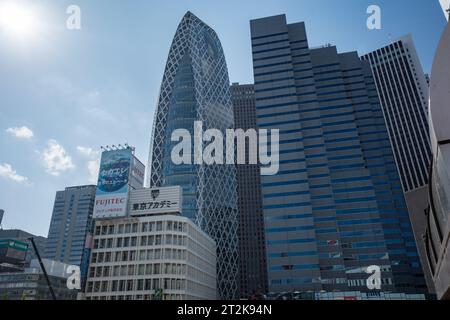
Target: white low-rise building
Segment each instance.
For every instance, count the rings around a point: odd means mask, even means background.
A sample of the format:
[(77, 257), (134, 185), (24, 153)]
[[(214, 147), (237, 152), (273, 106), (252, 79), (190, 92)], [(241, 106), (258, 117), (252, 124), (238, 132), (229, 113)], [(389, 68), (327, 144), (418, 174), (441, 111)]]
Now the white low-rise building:
[(103, 219), (95, 221), (95, 227), (90, 265), (86, 288), (85, 298), (89, 300), (150, 300), (154, 299), (175, 300), (216, 299), (216, 243), (189, 219), (178, 214), (181, 200), (181, 191), (179, 187), (166, 188), (131, 190), (127, 217)]

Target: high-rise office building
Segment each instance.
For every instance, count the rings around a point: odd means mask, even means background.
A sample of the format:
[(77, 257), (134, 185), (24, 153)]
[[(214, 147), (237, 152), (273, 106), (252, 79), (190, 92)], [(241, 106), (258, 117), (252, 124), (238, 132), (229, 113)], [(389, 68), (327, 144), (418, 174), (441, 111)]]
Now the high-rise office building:
[(157, 109), (155, 114), (149, 163), (151, 170), (149, 178), (151, 187), (180, 185), (183, 189), (183, 215), (191, 219), (203, 230), (217, 242), (217, 274), (219, 298), (237, 298), (238, 292), (238, 221), (235, 167), (231, 165), (173, 164), (171, 157), (172, 148), (179, 142), (171, 142), (171, 135), (175, 129), (184, 129), (189, 131), (190, 137), (194, 137), (194, 122), (201, 122), (204, 129), (216, 129), (224, 133), (226, 129), (234, 127), (233, 112), (227, 67), (223, 51), (217, 33), (191, 12), (187, 12), (178, 27), (172, 43), (163, 77)]
[[(240, 292), (241, 297), (248, 297), (256, 293), (267, 293), (267, 275), (264, 230), (264, 221), (262, 209), (262, 204), (259, 166), (254, 164), (241, 164), (236, 166), (236, 171), (238, 191), (239, 231), (239, 254), (240, 260), (239, 264)], [(231, 92), (234, 111), (235, 128), (246, 131), (249, 129), (256, 129), (256, 115), (254, 86), (251, 84), (242, 84), (234, 83), (231, 87)], [(246, 159), (248, 159), (248, 152), (249, 148), (246, 148)]]
[(379, 95), (396, 161), (398, 167), (403, 188), (405, 193), (426, 186), (428, 178), (428, 169), (431, 158), (429, 131), (427, 112), (429, 95), (427, 81), (420, 62), (411, 36), (408, 35), (384, 47), (362, 56), (361, 58), (370, 63), (372, 69), (376, 87)]
[(88, 258), (89, 253), (85, 249), (87, 236), (92, 233), (92, 224), (93, 212), (96, 189), (95, 185), (69, 187), (62, 191), (58, 191), (56, 194), (50, 226), (44, 254), (42, 256), (47, 259), (61, 262), (72, 265), (82, 266), (83, 260)]
[(304, 23), (287, 24), (285, 15), (280, 15), (251, 21), (251, 27), (257, 118), (259, 129), (280, 129), (279, 174), (261, 177), (268, 263), (269, 291), (371, 291), (367, 285), (367, 267), (373, 265), (381, 267), (381, 291), (411, 293), (425, 292), (426, 288), (399, 177), (370, 66), (359, 59), (356, 52), (338, 54), (336, 48), (330, 45), (314, 49), (309, 47)]
[(436, 293), (438, 298), (450, 300), (450, 129), (449, 106), (450, 96), (448, 82), (450, 71), (450, 25), (448, 25), (442, 37), (433, 63), (430, 90), (430, 128), (433, 156), (432, 167), (430, 172), (429, 205), (427, 212), (425, 240), (426, 255), (432, 276)]
[[(421, 253), (425, 250), (422, 239), (426, 225), (425, 210), (428, 204), (428, 176), (431, 157), (428, 118), (427, 114), (429, 94), (428, 83), (420, 62), (411, 36), (407, 35), (389, 45), (364, 55), (360, 57), (371, 65), (376, 87), (378, 92), (388, 131), (403, 189), (418, 248)], [(431, 277), (428, 271), (426, 259), (422, 259), (428, 286), (433, 292)]]

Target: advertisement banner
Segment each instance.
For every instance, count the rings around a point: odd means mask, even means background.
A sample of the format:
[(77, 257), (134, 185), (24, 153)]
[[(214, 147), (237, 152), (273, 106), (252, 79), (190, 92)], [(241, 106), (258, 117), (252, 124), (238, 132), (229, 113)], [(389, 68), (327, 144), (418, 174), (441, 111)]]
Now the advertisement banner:
[(145, 216), (157, 214), (166, 214), (170, 213), (174, 214), (181, 213), (182, 203), (182, 192), (181, 187), (177, 186), (169, 187), (135, 190), (132, 190), (130, 194), (130, 207), (129, 211), (131, 216)]
[(101, 158), (94, 210), (93, 218), (101, 218), (120, 217), (126, 215), (128, 201), (129, 183), (131, 163), (133, 158), (132, 151), (129, 147), (128, 149), (104, 151)]

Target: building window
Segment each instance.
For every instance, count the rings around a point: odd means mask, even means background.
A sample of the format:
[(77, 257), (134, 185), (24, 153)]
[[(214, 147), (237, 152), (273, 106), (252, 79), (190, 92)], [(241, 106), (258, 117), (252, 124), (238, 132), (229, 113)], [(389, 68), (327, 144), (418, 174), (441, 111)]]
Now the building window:
[(129, 291), (133, 291), (133, 280), (127, 280), (127, 286), (126, 290)]

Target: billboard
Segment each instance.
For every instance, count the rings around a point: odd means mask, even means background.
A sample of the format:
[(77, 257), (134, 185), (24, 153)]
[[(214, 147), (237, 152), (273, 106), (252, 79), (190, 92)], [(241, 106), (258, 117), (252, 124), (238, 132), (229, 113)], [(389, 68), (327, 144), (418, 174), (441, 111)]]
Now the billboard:
[(130, 193), (130, 198), (129, 211), (131, 216), (155, 215), (156, 214), (181, 213), (182, 201), (182, 196), (181, 187), (177, 186), (172, 187), (156, 188), (148, 188), (136, 190), (132, 190)]
[(133, 156), (131, 148), (116, 150), (104, 151), (101, 158), (99, 172), (93, 216), (95, 218), (105, 218), (125, 216), (127, 211), (130, 173)]

